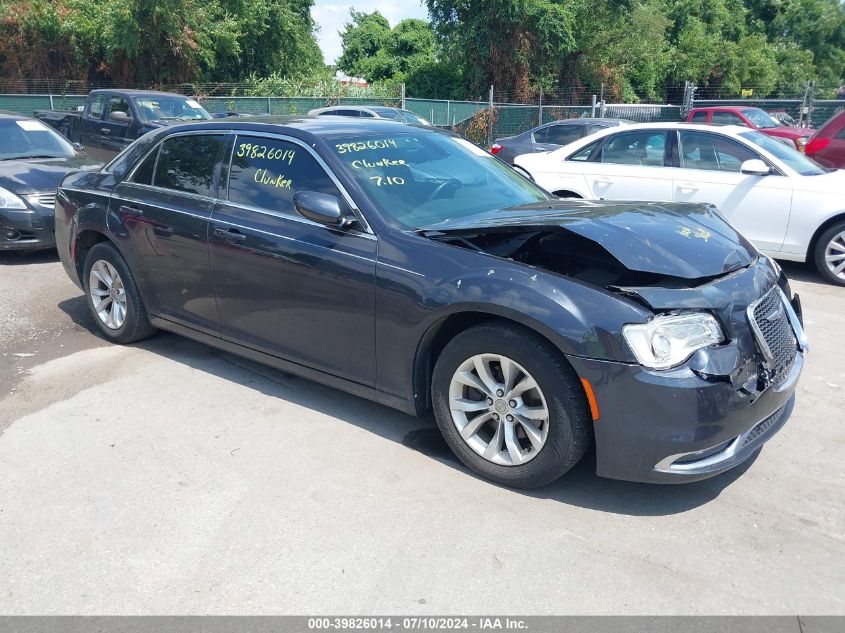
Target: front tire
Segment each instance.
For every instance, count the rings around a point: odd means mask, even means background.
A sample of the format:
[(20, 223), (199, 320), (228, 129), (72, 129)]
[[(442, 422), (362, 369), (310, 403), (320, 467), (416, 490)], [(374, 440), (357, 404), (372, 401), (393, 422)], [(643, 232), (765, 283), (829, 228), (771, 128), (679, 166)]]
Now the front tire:
[(829, 283), (845, 286), (845, 222), (839, 222), (827, 229), (819, 238), (816, 244), (814, 256), (815, 265), (820, 273)]
[(124, 259), (113, 245), (104, 242), (95, 245), (87, 254), (83, 268), (83, 284), (89, 310), (101, 333), (111, 341), (121, 344), (133, 343), (150, 337), (155, 331), (149, 320), (132, 275)]
[(517, 488), (533, 488), (547, 484), (563, 475), (579, 461), (589, 446), (591, 438), (589, 407), (579, 379), (560, 352), (532, 331), (505, 324), (485, 324), (468, 329), (454, 338), (442, 352), (435, 366), (432, 384), (432, 402), (437, 423), (446, 441), (459, 459), (471, 470), (496, 483)]

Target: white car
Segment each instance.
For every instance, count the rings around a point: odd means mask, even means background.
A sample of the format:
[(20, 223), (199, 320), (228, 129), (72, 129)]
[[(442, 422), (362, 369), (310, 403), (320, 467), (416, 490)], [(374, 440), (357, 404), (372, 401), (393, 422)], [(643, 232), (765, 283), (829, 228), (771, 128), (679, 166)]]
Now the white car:
[(827, 170), (802, 154), (759, 132), (736, 126), (717, 127), (682, 123), (651, 123), (604, 130), (551, 152), (518, 156), (514, 163), (545, 189), (562, 197), (617, 200), (675, 201), (711, 203), (763, 253), (777, 259), (814, 262), (822, 275), (833, 284), (845, 285), (845, 170)]

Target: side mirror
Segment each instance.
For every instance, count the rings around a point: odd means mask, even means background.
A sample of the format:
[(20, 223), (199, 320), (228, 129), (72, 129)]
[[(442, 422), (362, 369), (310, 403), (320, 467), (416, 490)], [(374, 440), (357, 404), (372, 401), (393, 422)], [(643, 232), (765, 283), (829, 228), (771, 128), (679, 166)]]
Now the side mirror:
[(299, 214), (308, 219), (332, 227), (344, 227), (352, 223), (352, 219), (345, 215), (342, 209), (340, 201), (337, 196), (315, 192), (302, 191), (294, 194), (294, 207)]
[(771, 170), (765, 162), (759, 159), (752, 159), (743, 162), (740, 169), (741, 173), (748, 175), (765, 176), (770, 174)]
[(128, 123), (131, 121), (131, 117), (124, 112), (119, 111), (109, 112), (108, 120), (121, 123)]
[(79, 153), (80, 153), (84, 152), (85, 148), (81, 143), (75, 142), (73, 143), (72, 144), (73, 148)]

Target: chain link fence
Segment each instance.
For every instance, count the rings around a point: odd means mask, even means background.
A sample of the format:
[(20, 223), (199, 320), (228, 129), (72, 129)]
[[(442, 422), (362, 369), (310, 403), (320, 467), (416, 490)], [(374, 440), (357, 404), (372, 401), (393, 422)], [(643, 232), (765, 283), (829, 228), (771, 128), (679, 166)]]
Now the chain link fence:
[[(659, 103), (657, 99), (638, 99), (638, 103), (608, 103), (605, 88), (578, 87), (551, 95), (533, 94), (530, 99), (491, 87), (486, 99), (464, 101), (405, 98), (403, 88), (377, 88), (369, 90), (360, 86), (353, 90), (338, 84), (324, 85), (321, 94), (309, 94), (317, 88), (305, 88), (296, 96), (251, 96), (245, 93), (255, 88), (254, 84), (184, 84), (154, 88), (194, 96), (213, 114), (228, 113), (259, 115), (302, 115), (316, 108), (337, 105), (376, 105), (407, 108), (439, 127), (453, 129), (487, 148), (498, 138), (516, 135), (542, 124), (558, 120), (582, 117), (616, 118), (636, 122), (667, 122), (683, 120), (689, 108), (724, 105), (755, 106), (772, 113), (784, 113), (799, 125), (818, 127), (845, 108), (845, 99), (817, 98), (836, 94), (836, 89), (822, 89), (810, 82), (800, 95), (782, 95), (776, 98), (755, 98), (753, 89), (745, 90), (743, 99), (688, 85), (666, 88), (663, 93), (677, 99), (680, 105)], [(30, 115), (36, 110), (66, 110), (84, 105), (88, 90), (95, 88), (128, 88), (124, 86), (45, 80), (0, 80), (0, 109)], [(286, 89), (298, 89), (293, 83), (286, 83)]]

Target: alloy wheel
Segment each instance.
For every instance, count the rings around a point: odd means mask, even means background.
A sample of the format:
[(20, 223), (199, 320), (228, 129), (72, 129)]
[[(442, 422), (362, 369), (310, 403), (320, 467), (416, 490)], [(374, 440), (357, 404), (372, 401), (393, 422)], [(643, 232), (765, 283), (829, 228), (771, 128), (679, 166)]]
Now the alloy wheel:
[(462, 439), (475, 453), (495, 464), (505, 466), (518, 466), (531, 461), (545, 445), (549, 429), (549, 412), (544, 395), (534, 378), (521, 366), (507, 357), (497, 354), (479, 354), (468, 359), (459, 366), (451, 380), (449, 392), (449, 404), (452, 420)]
[(828, 268), (833, 274), (841, 279), (845, 279), (845, 230), (832, 237), (825, 249), (825, 263)]
[(89, 295), (95, 312), (103, 325), (112, 330), (118, 330), (123, 326), (127, 313), (127, 302), (126, 293), (123, 283), (115, 267), (105, 260), (98, 260), (92, 266), (89, 277)]

